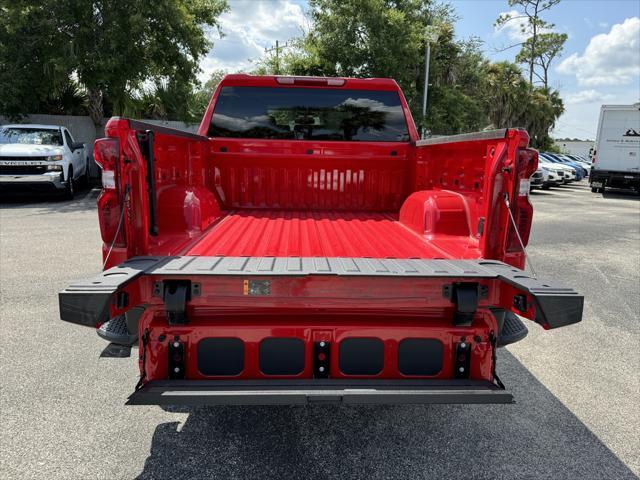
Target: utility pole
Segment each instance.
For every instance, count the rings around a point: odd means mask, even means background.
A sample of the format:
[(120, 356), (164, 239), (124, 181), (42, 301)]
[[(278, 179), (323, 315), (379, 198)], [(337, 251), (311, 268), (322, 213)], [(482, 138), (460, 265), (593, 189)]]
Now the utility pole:
[[(429, 77), (430, 55), (430, 51), (431, 43), (436, 43), (438, 39), (439, 35), (437, 27), (433, 26), (428, 26), (425, 31), (425, 74), (423, 96), (422, 112), (423, 122), (426, 117), (427, 98), (428, 94)], [(427, 129), (423, 126), (422, 128), (421, 137), (424, 138)]]
[(269, 53), (273, 51), (275, 52), (275, 70), (274, 74), (279, 75), (280, 73), (280, 51), (289, 46), (287, 42), (283, 43), (285, 44), (281, 46), (280, 47), (278, 39), (277, 41), (276, 39), (275, 46), (270, 48), (265, 48), (265, 53)]

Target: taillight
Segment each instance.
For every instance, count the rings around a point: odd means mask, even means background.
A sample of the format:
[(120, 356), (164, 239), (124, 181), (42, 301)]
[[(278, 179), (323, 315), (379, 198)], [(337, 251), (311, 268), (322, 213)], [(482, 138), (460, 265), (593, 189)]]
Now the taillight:
[(533, 208), (529, 201), (529, 179), (537, 169), (538, 163), (538, 152), (532, 149), (519, 149), (515, 165), (516, 168), (515, 173), (514, 191), (512, 197), (511, 209), (519, 237), (510, 221), (509, 232), (507, 242), (507, 252), (518, 252), (523, 250), (520, 239), (525, 247), (528, 242), (532, 222), (533, 212)]
[(94, 148), (94, 156), (97, 164), (104, 170), (109, 170), (113, 171), (117, 169), (119, 158), (119, 140), (116, 138), (103, 138), (95, 141)]
[(122, 209), (122, 204), (118, 184), (118, 180), (120, 153), (120, 146), (118, 138), (103, 138), (96, 141), (94, 145), (94, 154), (95, 160), (102, 170), (102, 191), (97, 200), (101, 237), (107, 248), (113, 247), (122, 247), (126, 245), (123, 226), (118, 230)]

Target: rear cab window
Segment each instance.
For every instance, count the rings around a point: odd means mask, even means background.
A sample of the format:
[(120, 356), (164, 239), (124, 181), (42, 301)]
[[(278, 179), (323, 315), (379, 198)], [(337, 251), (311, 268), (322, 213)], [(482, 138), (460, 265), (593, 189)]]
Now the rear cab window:
[(395, 91), (311, 88), (297, 87), (292, 88), (270, 87), (224, 86), (219, 93), (208, 132), (208, 137), (270, 139), (383, 142), (409, 142), (409, 133), (399, 94)]

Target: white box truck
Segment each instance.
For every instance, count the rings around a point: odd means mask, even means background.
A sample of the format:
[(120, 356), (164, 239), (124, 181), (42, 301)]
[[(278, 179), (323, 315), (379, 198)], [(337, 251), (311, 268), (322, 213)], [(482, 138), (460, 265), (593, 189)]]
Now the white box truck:
[(633, 189), (640, 193), (640, 102), (633, 105), (603, 105), (601, 109), (596, 140), (596, 147), (592, 159), (592, 167), (590, 177), (591, 192), (604, 192), (605, 188), (618, 188)]

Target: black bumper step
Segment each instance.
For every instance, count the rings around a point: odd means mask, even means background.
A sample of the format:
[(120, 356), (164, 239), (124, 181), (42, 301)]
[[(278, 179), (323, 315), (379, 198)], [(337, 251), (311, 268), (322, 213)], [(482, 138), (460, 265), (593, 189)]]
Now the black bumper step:
[(504, 320), (498, 340), (498, 346), (501, 347), (518, 342), (526, 337), (528, 333), (528, 329), (519, 317), (513, 313), (509, 311), (505, 312)]
[(97, 331), (97, 334), (104, 339), (115, 344), (129, 346), (134, 345), (138, 337), (137, 332), (133, 333), (130, 333), (127, 326), (125, 315), (120, 315), (104, 323)]
[(460, 380), (353, 380), (331, 379), (308, 379), (304, 380), (248, 380), (244, 381), (190, 380), (158, 380), (149, 382), (130, 396), (127, 405), (258, 405), (331, 403), (338, 404), (498, 404), (513, 403), (513, 395), (488, 381)]

